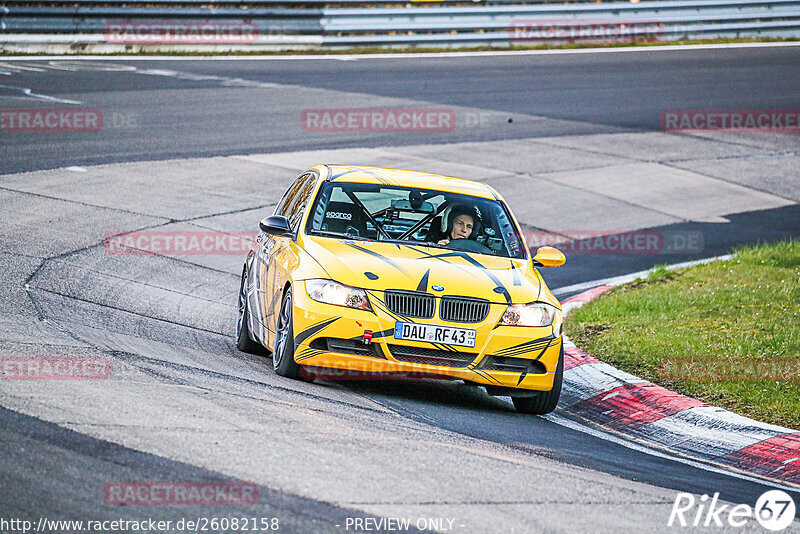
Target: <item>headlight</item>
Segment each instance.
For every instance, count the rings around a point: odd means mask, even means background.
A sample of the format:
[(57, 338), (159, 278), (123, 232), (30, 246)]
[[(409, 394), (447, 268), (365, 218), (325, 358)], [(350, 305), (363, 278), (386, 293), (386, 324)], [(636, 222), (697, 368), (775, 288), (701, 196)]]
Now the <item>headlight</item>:
[(533, 303), (524, 305), (509, 305), (500, 320), (499, 325), (514, 326), (539, 327), (549, 326), (555, 318), (557, 309), (551, 305), (543, 303)]
[(306, 281), (306, 289), (309, 297), (316, 301), (333, 305), (341, 306), (371, 311), (371, 307), (367, 298), (366, 292), (362, 289), (354, 288), (329, 280), (317, 279)]

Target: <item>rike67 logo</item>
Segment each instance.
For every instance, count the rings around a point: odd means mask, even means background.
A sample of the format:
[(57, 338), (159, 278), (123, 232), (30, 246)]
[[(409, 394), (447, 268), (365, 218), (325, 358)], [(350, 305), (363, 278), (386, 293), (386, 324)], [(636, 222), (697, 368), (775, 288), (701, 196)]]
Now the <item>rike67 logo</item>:
[(770, 490), (761, 495), (755, 503), (755, 507), (745, 504), (732, 505), (719, 503), (719, 492), (715, 493), (711, 498), (705, 494), (698, 498), (689, 493), (678, 493), (668, 521), (668, 526), (693, 527), (744, 527), (754, 518), (762, 527), (770, 531), (781, 531), (790, 526), (795, 519), (796, 509), (794, 501), (788, 493), (780, 490)]

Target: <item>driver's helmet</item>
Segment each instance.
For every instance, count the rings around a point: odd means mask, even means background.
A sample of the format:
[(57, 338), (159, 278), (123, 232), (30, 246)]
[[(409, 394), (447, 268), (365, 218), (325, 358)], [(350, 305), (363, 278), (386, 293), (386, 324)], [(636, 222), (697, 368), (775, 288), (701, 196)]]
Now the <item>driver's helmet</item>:
[(450, 237), (453, 227), (453, 221), (460, 215), (469, 215), (473, 220), (473, 229), (468, 239), (475, 239), (480, 233), (482, 225), (482, 220), (479, 212), (475, 207), (471, 207), (464, 204), (454, 204), (445, 210), (442, 217), (442, 231), (446, 236)]

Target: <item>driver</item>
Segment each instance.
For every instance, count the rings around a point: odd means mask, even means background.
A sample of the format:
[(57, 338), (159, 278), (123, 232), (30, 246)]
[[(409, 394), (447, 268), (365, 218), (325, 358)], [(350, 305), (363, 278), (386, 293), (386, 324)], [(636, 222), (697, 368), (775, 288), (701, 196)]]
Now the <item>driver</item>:
[(476, 213), (475, 209), (462, 204), (456, 204), (451, 209), (447, 217), (445, 233), (446, 237), (438, 241), (438, 245), (448, 245), (451, 240), (471, 238), (474, 232), (476, 224), (480, 221)]

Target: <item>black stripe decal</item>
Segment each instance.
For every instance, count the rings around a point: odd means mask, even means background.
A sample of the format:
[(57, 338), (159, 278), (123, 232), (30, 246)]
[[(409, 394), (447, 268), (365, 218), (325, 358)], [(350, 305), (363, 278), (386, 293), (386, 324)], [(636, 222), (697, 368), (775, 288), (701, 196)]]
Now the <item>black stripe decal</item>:
[(517, 385), (518, 387), (527, 375), (528, 370), (525, 370), (525, 371), (521, 373), (520, 377), (517, 383)]
[(427, 292), (428, 282), (430, 271), (430, 269), (428, 269), (423, 276), (418, 285), (416, 289), (416, 291), (421, 292)]
[(414, 247), (408, 247), (431, 259), (438, 259), (444, 261), (444, 258), (455, 257), (460, 257), (472, 265), (481, 269), (481, 271), (495, 283), (496, 287), (500, 289), (508, 304), (512, 304), (512, 301), (509, 293), (502, 282), (488, 269), (479, 262), (464, 252), (458, 251), (453, 251), (440, 254), (431, 254), (425, 251), (420, 250)]
[(455, 266), (463, 271), (468, 274), (474, 273), (460, 265), (450, 262), (442, 257), (448, 255), (448, 253), (444, 253), (444, 255), (434, 255), (426, 251), (417, 248), (411, 245), (403, 245), (422, 255), (422, 257), (417, 259), (436, 259), (444, 263)]
[(295, 355), (295, 361), (299, 362), (313, 357), (326, 352), (326, 351), (318, 349), (311, 349), (309, 348)]
[(538, 360), (543, 356), (545, 352), (550, 346), (553, 340), (549, 341), (551, 342), (548, 342), (547, 346), (545, 346), (537, 357), (536, 360)]
[[(538, 346), (537, 347), (533, 347), (529, 349), (520, 349), (516, 351), (499, 354), (493, 354), (492, 356), (500, 357), (504, 358), (513, 357), (517, 357), (522, 355), (534, 353), (538, 351), (543, 348), (545, 350), (547, 346), (544, 347)], [(540, 355), (537, 355), (535, 359), (539, 359)]]
[[(480, 268), (484, 274), (492, 280), (496, 284), (497, 288), (500, 288), (508, 304), (512, 303), (510, 295), (508, 291), (499, 279), (489, 270), (478, 261), (467, 254), (462, 252), (454, 252), (449, 254), (453, 256), (460, 257), (474, 266)], [(445, 255), (440, 257), (446, 257)]]
[(334, 317), (311, 326), (299, 334), (294, 338), (295, 346), (299, 345), (311, 336), (315, 334), (323, 329), (342, 317)]
[(366, 248), (352, 243), (346, 243), (351, 247), (362, 252), (382, 260), (404, 274), (407, 274), (400, 267), (399, 265), (392, 260), (384, 256)]
[(535, 350), (547, 345), (547, 341), (534, 342), (530, 341), (522, 344), (504, 348), (497, 351), (496, 355), (501, 356), (513, 352), (527, 351), (528, 352)]
[[(535, 360), (530, 360), (533, 361), (537, 361), (542, 357), (544, 353), (550, 345), (552, 341), (551, 339), (540, 353)], [(527, 375), (529, 369), (526, 369), (521, 375), (518, 381), (517, 385), (519, 385)], [(530, 365), (529, 363), (529, 367), (530, 369)]]
[(503, 356), (512, 352), (517, 352), (521, 350), (525, 352), (536, 350), (542, 345), (548, 345), (552, 342), (553, 338), (548, 337), (546, 338), (541, 338), (524, 342), (513, 346), (502, 349), (492, 355)]
[(501, 382), (494, 377), (487, 373), (487, 372), (479, 370), (472, 370), (472, 372), (486, 379), (491, 380), (499, 384), (501, 384)]

